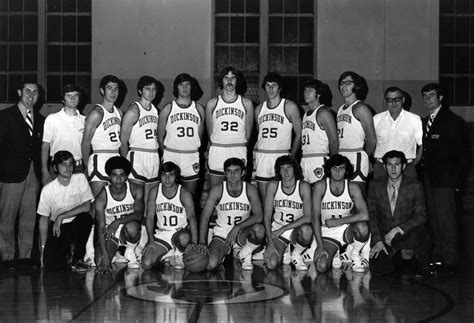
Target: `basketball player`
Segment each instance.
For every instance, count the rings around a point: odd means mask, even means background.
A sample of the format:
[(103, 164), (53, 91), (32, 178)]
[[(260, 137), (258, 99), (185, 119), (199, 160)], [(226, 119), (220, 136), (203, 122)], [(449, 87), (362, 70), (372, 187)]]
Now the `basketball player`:
[[(265, 76), (261, 86), (265, 91), (267, 96), (267, 100), (258, 106), (255, 111), (255, 120), (258, 132), (258, 138), (255, 151), (256, 165), (256, 177), (260, 198), (264, 201), (267, 184), (275, 177), (274, 168), (275, 162), (278, 157), (289, 153), (295, 156), (301, 144), (301, 118), (298, 107), (294, 102), (285, 99), (280, 96), (283, 89), (283, 78), (277, 73), (271, 72)], [(294, 135), (292, 141), (292, 132)]]
[(81, 90), (74, 84), (66, 84), (61, 91), (61, 96), (64, 106), (59, 112), (48, 115), (45, 121), (41, 154), (42, 170), (42, 182), (44, 186), (51, 181), (55, 175), (53, 170), (48, 167), (49, 160), (59, 151), (68, 151), (72, 153), (74, 157), (74, 161), (75, 165), (74, 170), (75, 173), (84, 173), (84, 168), (82, 160), (81, 143), (84, 130), (85, 116), (80, 113), (77, 108), (80, 101)]
[(225, 178), (227, 180), (211, 188), (203, 210), (201, 214), (199, 241), (200, 245), (207, 245), (207, 241), (209, 220), (215, 207), (217, 214), (216, 227), (215, 225), (212, 239), (209, 245), (209, 261), (207, 269), (212, 270), (218, 267), (223, 261), (226, 255), (230, 253), (233, 248), (237, 248), (243, 246), (240, 252), (237, 252), (241, 262), (243, 270), (253, 270), (253, 265), (251, 261), (252, 252), (260, 245), (264, 242), (265, 235), (263, 225), (259, 223), (262, 221), (262, 208), (256, 187), (243, 181), (245, 173), (245, 164), (241, 159), (233, 157), (228, 159), (224, 162)]
[(304, 99), (308, 109), (303, 116), (302, 125), (302, 153), (301, 166), (303, 171), (303, 175), (306, 182), (313, 184), (324, 176), (324, 170), (323, 170), (325, 159), (337, 153), (339, 149), (339, 142), (337, 134), (337, 129), (333, 113), (330, 109), (332, 102), (332, 94), (328, 85), (316, 79), (312, 79), (305, 83), (304, 92)]
[[(267, 244), (264, 256), (264, 260), (268, 269), (273, 270), (281, 263), (288, 264), (292, 262), (297, 270), (307, 270), (307, 266), (304, 262), (303, 253), (311, 245), (313, 234), (311, 226), (311, 188), (309, 184), (302, 180), (302, 171), (296, 160), (291, 155), (287, 155), (277, 158), (274, 166), (276, 178), (268, 184), (265, 198), (264, 211), (264, 223), (265, 227)], [(295, 247), (291, 255), (286, 251), (290, 243)], [(321, 235), (316, 232), (317, 244), (322, 245)]]
[(111, 270), (111, 262), (116, 251), (119, 246), (126, 246), (125, 257), (128, 261), (129, 268), (138, 268), (139, 264), (136, 258), (135, 249), (140, 239), (141, 227), (140, 222), (143, 216), (144, 209), (143, 194), (143, 186), (128, 182), (128, 176), (131, 171), (131, 164), (126, 158), (119, 156), (114, 156), (107, 161), (105, 165), (105, 171), (109, 175), (110, 185), (103, 188), (97, 197), (95, 203), (97, 230), (97, 236), (98, 246), (95, 247), (96, 253), (95, 261), (98, 267), (97, 271), (100, 273), (109, 273)]
[(206, 124), (210, 140), (209, 157), (208, 161), (209, 171), (209, 182), (211, 188), (216, 185), (222, 182), (224, 178), (224, 171), (222, 166), (227, 158), (234, 157), (241, 159), (246, 163), (246, 146), (252, 133), (254, 110), (252, 102), (248, 99), (242, 96), (245, 91), (245, 80), (241, 72), (230, 65), (221, 70), (218, 80), (218, 87), (222, 90), (221, 94), (216, 97), (209, 100), (206, 106)]
[[(323, 265), (319, 260), (318, 255), (314, 254), (314, 259), (318, 272), (325, 272), (329, 269), (331, 262), (335, 268), (340, 266), (338, 251), (345, 244), (354, 242), (351, 255), (352, 259), (352, 270), (356, 272), (364, 272), (368, 267), (368, 262), (359, 254), (369, 238), (369, 228), (367, 222), (369, 218), (367, 206), (360, 188), (356, 183), (348, 181), (352, 175), (353, 170), (352, 165), (347, 157), (337, 154), (327, 160), (324, 167), (325, 173), (325, 178), (317, 182), (314, 186), (312, 194), (313, 208), (313, 226), (317, 226), (319, 221), (321, 224), (321, 231), (324, 243), (324, 248), (328, 254), (328, 261)], [(336, 261), (332, 261), (336, 254)]]
[[(182, 254), (189, 244), (197, 244), (198, 240), (198, 231), (192, 194), (179, 183), (180, 177), (180, 168), (172, 162), (164, 162), (160, 170), (160, 177), (161, 183), (157, 187), (152, 189), (148, 202), (146, 222), (148, 237), (148, 242), (143, 250), (142, 265), (144, 269), (149, 269), (168, 252), (173, 251), (174, 255), (174, 261), (170, 262), (175, 269), (184, 269)], [(157, 221), (157, 225), (155, 227), (155, 214)]]
[(200, 167), (199, 156), (199, 150), (204, 129), (205, 112), (203, 106), (196, 102), (202, 95), (199, 85), (193, 77), (185, 73), (181, 73), (175, 79), (173, 85), (173, 93), (176, 99), (166, 105), (160, 113), (158, 132), (158, 140), (163, 151), (163, 162), (171, 161), (177, 165), (182, 171), (182, 179), (183, 185), (196, 199), (196, 193)]
[(369, 156), (371, 156), (376, 146), (376, 138), (374, 125), (371, 111), (363, 102), (367, 95), (368, 91), (368, 87), (365, 79), (356, 73), (351, 71), (345, 71), (339, 78), (339, 90), (344, 99), (345, 103), (339, 108), (337, 115), (337, 123), (339, 142), (339, 149), (340, 153), (348, 158), (354, 167), (354, 172), (352, 180), (356, 182), (361, 187), (364, 197), (366, 192), (366, 183), (369, 170)]

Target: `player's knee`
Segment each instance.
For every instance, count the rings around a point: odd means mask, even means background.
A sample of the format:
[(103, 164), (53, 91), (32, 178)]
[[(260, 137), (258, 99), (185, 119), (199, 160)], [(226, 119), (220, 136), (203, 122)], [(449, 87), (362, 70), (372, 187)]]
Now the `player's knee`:
[(139, 238), (141, 231), (141, 226), (139, 222), (135, 221), (131, 221), (131, 222), (126, 223), (123, 228), (125, 229), (127, 240), (134, 240)]
[(356, 222), (354, 225), (354, 232), (356, 240), (360, 241), (364, 241), (368, 239), (370, 232), (367, 222), (363, 221), (359, 222)]
[(318, 273), (325, 273), (328, 271), (329, 267), (329, 264), (328, 259), (325, 255), (325, 259), (321, 259), (321, 257), (317, 259), (315, 259), (315, 266)]
[(402, 259), (411, 259), (414, 255), (414, 249), (401, 249), (401, 255)]
[(258, 244), (262, 243), (265, 238), (265, 226), (264, 228), (263, 224), (254, 224), (248, 237), (248, 239), (250, 242)]
[(311, 244), (313, 237), (313, 232), (311, 226), (312, 225), (304, 224), (300, 226), (294, 231), (293, 237), (293, 241), (305, 247), (309, 247)]
[(214, 257), (210, 256), (209, 259), (207, 267), (207, 270), (211, 271), (217, 268), (220, 264), (219, 258), (218, 260), (217, 257)]
[(182, 231), (178, 233), (174, 242), (175, 246), (181, 251), (184, 252), (184, 251), (186, 247), (191, 241), (191, 236), (189, 232), (187, 231)]
[(148, 270), (152, 268), (153, 264), (150, 258), (149, 258), (145, 256), (141, 258), (143, 259), (142, 260), (141, 262), (143, 269)]
[(268, 260), (270, 261), (267, 261), (266, 265), (267, 269), (272, 270), (276, 270), (279, 264), (279, 261), (274, 257), (272, 257)]

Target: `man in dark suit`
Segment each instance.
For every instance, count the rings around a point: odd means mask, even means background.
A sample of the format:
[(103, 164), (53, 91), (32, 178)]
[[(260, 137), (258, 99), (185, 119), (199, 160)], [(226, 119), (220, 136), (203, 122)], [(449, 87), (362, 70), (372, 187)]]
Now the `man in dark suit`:
[[(0, 159), (0, 248), (4, 265), (12, 268), (16, 249), (18, 253), (16, 257), (19, 261), (19, 265), (31, 265), (30, 259), (33, 242), (33, 236), (36, 218), (37, 201), (39, 188), (39, 179), (41, 175), (41, 166), (40, 153), (44, 119), (34, 108), (39, 96), (38, 84), (32, 83), (24, 83), (18, 93), (20, 100), (17, 104), (0, 112), (0, 151), (2, 155)], [(18, 217), (18, 239), (15, 238), (15, 224)]]
[(429, 226), (431, 230), (433, 240), (430, 271), (434, 273), (452, 273), (457, 260), (457, 217), (461, 215), (456, 213), (456, 196), (462, 189), (467, 179), (465, 174), (469, 174), (471, 160), (470, 145), (467, 127), (463, 119), (451, 111), (448, 105), (444, 104), (443, 89), (437, 83), (431, 83), (424, 86), (421, 91), (425, 107), (429, 110), (429, 114), (423, 121), (424, 132), (423, 141), (423, 151), (421, 163), (421, 170), (425, 192)]
[(427, 216), (426, 215), (425, 201), (422, 184), (412, 177), (403, 175), (407, 165), (407, 160), (403, 152), (393, 150), (386, 153), (382, 158), (387, 177), (381, 177), (374, 180), (369, 184), (368, 197), (369, 220), (372, 237), (371, 259), (370, 264), (371, 270), (374, 275), (386, 273), (393, 270), (393, 258), (400, 250), (401, 261), (399, 262), (402, 272), (414, 274), (416, 269), (420, 268), (419, 264), (415, 259), (427, 260), (423, 253), (423, 245), (419, 243), (423, 237), (423, 231)]

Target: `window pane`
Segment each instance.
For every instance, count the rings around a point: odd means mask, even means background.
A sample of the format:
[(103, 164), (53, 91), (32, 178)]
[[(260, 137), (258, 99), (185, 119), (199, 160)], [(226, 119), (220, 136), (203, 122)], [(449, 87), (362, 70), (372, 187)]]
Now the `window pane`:
[(24, 2), (24, 11), (27, 12), (37, 12), (38, 4), (38, 0), (23, 0)]
[(63, 6), (62, 11), (65, 12), (76, 12), (76, 0), (63, 0)]
[(439, 55), (440, 55), (439, 59), (440, 63), (440, 73), (453, 73), (454, 71), (454, 63), (453, 65), (454, 59), (454, 48), (452, 47), (442, 46), (444, 47), (440, 47)]
[(12, 12), (22, 12), (23, 10), (23, 1), (21, 0), (9, 0), (9, 11)]
[(260, 38), (259, 37), (259, 18), (257, 17), (248, 17), (245, 19), (246, 25), (246, 37), (245, 41), (249, 43), (258, 43)]
[(60, 91), (62, 87), (61, 84), (60, 76), (52, 75), (48, 76), (47, 77), (47, 81), (46, 96), (48, 101), (59, 102), (61, 101), (60, 95)]
[(47, 0), (47, 11), (50, 12), (60, 12), (61, 10), (61, 0)]
[(221, 46), (217, 46), (215, 49), (215, 71), (217, 72), (229, 64), (229, 51), (228, 47)]
[(283, 64), (283, 60), (282, 47), (270, 46), (269, 49), (269, 56), (268, 65), (269, 63), (268, 70), (271, 71), (275, 71), (282, 72), (283, 70), (282, 66)]
[(283, 11), (283, 0), (269, 0), (269, 12), (272, 13), (282, 13)]
[(229, 24), (230, 18), (226, 17), (217, 17), (216, 19), (215, 26), (216, 30), (215, 31), (216, 42), (229, 42)]
[(78, 86), (82, 89), (80, 106), (83, 106), (88, 103), (90, 102), (90, 95), (91, 91), (90, 86), (90, 77), (88, 76), (78, 76), (76, 81)]
[(17, 92), (17, 88), (18, 90), (21, 86), (22, 82), (22, 76), (20, 75), (19, 75), (12, 74), (8, 75), (8, 85), (9, 83), (8, 90), (8, 96), (7, 100), (13, 102), (17, 102), (19, 98)]
[(77, 47), (77, 71), (80, 72), (90, 72), (91, 70), (91, 46), (89, 45), (85, 46), (83, 45)]
[(0, 12), (8, 12), (8, 0), (0, 0)]
[(76, 62), (76, 47), (74, 46), (63, 46), (62, 49), (62, 71), (65, 72), (75, 72), (76, 70), (75, 64)]
[(470, 0), (457, 0), (452, 2), (456, 3), (455, 4), (455, 9), (456, 13), (464, 14), (470, 12)]
[(82, 42), (90, 42), (91, 40), (91, 17), (89, 16), (81, 16), (77, 17), (78, 21), (78, 25), (77, 36), (78, 37), (77, 41)]
[(281, 43), (283, 40), (282, 32), (283, 28), (283, 19), (280, 17), (270, 17), (269, 20), (269, 31), (268, 29), (269, 35), (269, 43)]
[(312, 74), (313, 72), (313, 48), (311, 47), (300, 47), (299, 50), (299, 60), (298, 67), (299, 65), (298, 72), (301, 73), (305, 73)]
[(299, 30), (299, 42), (302, 43), (313, 43), (313, 18), (300, 18), (299, 21), (300, 25)]
[(22, 59), (23, 55), (22, 50), (22, 46), (20, 45), (10, 45), (9, 50), (9, 70), (12, 71), (18, 71), (22, 70)]
[(78, 12), (91, 12), (91, 0), (78, 0)]
[(24, 45), (24, 63), (23, 61), (25, 71), (37, 71), (37, 50), (38, 50), (36, 45)]
[(469, 55), (469, 48), (467, 47), (456, 47), (455, 52), (456, 57), (455, 62), (455, 73), (459, 74), (468, 73), (469, 73), (469, 66), (470, 62)]
[(454, 1), (452, 0), (440, 0), (440, 13), (454, 13)]
[(470, 72), (473, 73), (474, 73), (474, 48), (470, 48)]
[(238, 69), (243, 70), (244, 68), (244, 48), (239, 46), (240, 47), (230, 47), (230, 64)]
[(230, 12), (233, 13), (243, 13), (245, 12), (244, 7), (245, 0), (230, 0)]
[(47, 71), (51, 72), (52, 71), (60, 71), (61, 61), (61, 46), (52, 45), (51, 46), (47, 46)]
[(315, 0), (300, 0), (300, 5), (299, 12), (302, 13), (314, 13), (313, 8), (313, 1)]
[(284, 12), (287, 13), (297, 13), (298, 11), (298, 0), (284, 0)]
[(214, 2), (215, 4), (215, 12), (218, 13), (228, 13), (230, 9), (229, 8), (229, 0), (218, 0)]
[(469, 17), (457, 17), (456, 19), (455, 28), (456, 32), (455, 33), (455, 42), (459, 44), (460, 43), (465, 43), (469, 42), (470, 37), (469, 36), (469, 26), (470, 24)]
[(454, 24), (454, 18), (452, 17), (440, 17), (440, 30), (439, 39), (440, 43), (453, 43), (454, 41), (454, 35), (455, 31)]
[(8, 46), (6, 45), (0, 45), (0, 71), (7, 71), (7, 64)]
[[(260, 11), (260, 1), (254, 0), (246, 0), (246, 12), (249, 13), (259, 13)], [(220, 0), (219, 1), (216, 2), (220, 2)]]
[(0, 41), (7, 41), (8, 39), (8, 16), (0, 16)]
[(37, 41), (38, 37), (38, 30), (37, 26), (38, 24), (37, 20), (37, 16), (31, 15), (25, 15), (24, 18), (24, 40), (27, 41)]
[(286, 93), (288, 94), (286, 95), (287, 99), (297, 102), (297, 100), (298, 94), (297, 96), (298, 90), (298, 78), (293, 76), (287, 76), (289, 77), (285, 77)]
[(298, 24), (297, 18), (285, 18), (284, 21), (284, 33), (283, 42), (286, 43), (296, 43), (298, 40), (298, 27), (297, 22)]
[(443, 88), (447, 98), (449, 99), (447, 100), (453, 100), (454, 96), (454, 78), (450, 77), (440, 77), (440, 84)]
[(233, 43), (240, 43), (244, 42), (244, 18), (242, 17), (231, 17), (231, 35), (230, 42)]
[(23, 39), (23, 24), (22, 20), (23, 17), (19, 15), (12, 15), (14, 16), (10, 16), (9, 25), (9, 40), (12, 41), (22, 41)]
[(247, 86), (247, 91), (245, 95), (246, 97), (255, 103), (259, 103), (259, 94), (260, 88), (259, 81), (259, 77), (250, 76), (246, 76)]
[(459, 77), (455, 78), (455, 85), (454, 83), (455, 95), (454, 102), (456, 102), (456, 104), (465, 105), (469, 104), (469, 92), (470, 94), (469, 78), (467, 77)]
[(61, 41), (61, 17), (59, 16), (48, 16), (47, 19), (47, 41), (50, 42), (57, 42)]
[(245, 66), (244, 70), (250, 72), (258, 72), (259, 70), (259, 47), (246, 47), (245, 50)]
[(296, 47), (285, 47), (284, 50), (284, 60), (285, 72), (288, 74), (296, 74), (298, 71), (298, 51)]
[[(7, 100), (7, 76), (5, 75), (0, 75), (0, 102), (3, 102)], [(0, 63), (1, 65), (1, 61)]]
[(74, 16), (63, 16), (62, 19), (62, 32), (63, 32), (62, 36), (62, 40), (66, 42), (72, 42), (76, 41), (76, 17)]
[(76, 79), (75, 75), (63, 75), (62, 77), (61, 86), (63, 86), (67, 84), (76, 84)]

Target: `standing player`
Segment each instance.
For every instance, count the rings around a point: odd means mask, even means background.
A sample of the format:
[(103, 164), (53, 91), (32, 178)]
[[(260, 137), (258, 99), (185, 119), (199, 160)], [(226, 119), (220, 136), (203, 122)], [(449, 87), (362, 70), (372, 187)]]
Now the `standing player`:
[[(349, 181), (352, 175), (352, 165), (347, 157), (337, 154), (329, 159), (325, 164), (324, 168), (325, 172), (325, 178), (317, 182), (314, 186), (312, 194), (313, 208), (313, 226), (320, 222), (322, 227), (321, 230), (324, 243), (324, 248), (328, 253), (328, 263), (329, 265), (335, 256), (337, 260), (332, 262), (334, 267), (340, 266), (339, 256), (338, 252), (342, 245), (354, 242), (352, 250), (352, 270), (356, 272), (364, 272), (368, 267), (368, 263), (361, 257), (360, 253), (369, 238), (369, 228), (367, 222), (369, 218), (367, 206), (360, 188), (357, 184)], [(319, 271), (324, 273), (330, 266), (324, 266), (318, 261), (319, 257), (315, 253), (314, 260)]]
[(199, 243), (203, 245), (207, 245), (208, 227), (210, 218), (215, 207), (217, 214), (217, 219), (212, 240), (209, 245), (209, 261), (207, 269), (212, 270), (218, 267), (222, 262), (227, 254), (231, 252), (232, 248), (243, 246), (239, 254), (243, 270), (253, 270), (253, 265), (251, 261), (252, 253), (257, 247), (263, 243), (265, 237), (264, 228), (260, 223), (262, 220), (262, 209), (260, 200), (258, 196), (258, 191), (256, 187), (243, 181), (245, 173), (245, 165), (242, 160), (234, 157), (228, 159), (224, 162), (224, 166), (226, 181), (211, 188), (203, 210), (202, 209), (199, 237)]
[(339, 149), (340, 153), (348, 158), (353, 165), (354, 169), (354, 173), (351, 179), (359, 184), (364, 195), (366, 191), (366, 182), (369, 170), (369, 157), (374, 151), (376, 144), (376, 138), (374, 125), (372, 115), (370, 109), (363, 102), (367, 95), (368, 91), (368, 87), (365, 79), (356, 73), (351, 71), (343, 72), (339, 79), (339, 90), (343, 97), (345, 102), (339, 109), (337, 115), (337, 123), (339, 142)]
[(110, 179), (110, 185), (103, 188), (100, 192), (96, 199), (95, 204), (97, 227), (97, 234), (98, 246), (96, 246), (96, 263), (98, 267), (98, 272), (102, 273), (106, 273), (110, 272), (112, 259), (119, 246), (126, 246), (125, 254), (125, 258), (129, 261), (128, 266), (132, 268), (138, 268), (139, 266), (135, 253), (135, 249), (140, 239), (141, 227), (140, 222), (143, 216), (144, 209), (143, 194), (143, 186), (134, 184), (127, 181), (129, 175), (131, 171), (131, 165), (129, 161), (123, 157), (116, 156), (109, 159), (105, 165), (105, 170)]
[[(304, 251), (311, 246), (313, 232), (311, 226), (311, 189), (310, 185), (302, 180), (302, 171), (296, 160), (290, 155), (286, 155), (278, 158), (274, 166), (276, 178), (268, 184), (265, 197), (264, 212), (264, 223), (267, 240), (267, 246), (264, 254), (264, 258), (267, 268), (274, 270), (279, 264), (283, 263), (287, 264), (291, 261), (297, 270), (307, 270), (307, 266), (304, 262)], [(318, 245), (322, 245), (321, 234), (315, 233)], [(290, 256), (288, 247), (290, 242), (294, 245), (294, 249)]]
[(247, 155), (246, 147), (252, 132), (254, 110), (252, 102), (248, 99), (242, 96), (245, 91), (245, 80), (241, 72), (233, 67), (227, 66), (219, 73), (218, 86), (222, 91), (221, 95), (211, 99), (207, 102), (206, 109), (206, 124), (210, 140), (209, 157), (208, 163), (209, 169), (210, 188), (222, 182), (224, 178), (224, 171), (222, 166), (227, 158), (234, 157), (241, 159), (245, 163)]
[[(180, 176), (180, 168), (172, 162), (164, 162), (160, 171), (161, 184), (156, 188), (152, 189), (148, 203), (146, 220), (148, 237), (148, 242), (143, 251), (142, 263), (143, 269), (149, 269), (166, 254), (172, 250), (174, 251), (174, 262), (171, 262), (175, 269), (183, 269), (184, 265), (182, 255), (186, 248), (190, 243), (197, 244), (198, 240), (198, 231), (192, 194), (186, 188), (179, 184)], [(155, 214), (157, 224), (155, 225)]]
[(171, 161), (177, 165), (182, 171), (182, 180), (183, 184), (196, 200), (196, 193), (200, 167), (199, 154), (199, 150), (204, 129), (205, 112), (203, 106), (196, 102), (201, 97), (202, 92), (196, 80), (188, 74), (182, 73), (175, 78), (173, 85), (173, 94), (177, 99), (166, 105), (160, 113), (160, 118), (158, 130), (158, 139), (160, 147), (163, 151), (163, 162)]
[[(256, 165), (256, 178), (261, 200), (265, 199), (265, 192), (268, 182), (274, 178), (274, 165), (277, 158), (288, 153), (295, 156), (301, 144), (301, 117), (297, 106), (294, 102), (285, 99), (280, 96), (283, 89), (283, 78), (277, 73), (271, 72), (265, 76), (261, 86), (265, 91), (267, 96), (267, 100), (258, 106), (255, 111), (255, 120), (258, 130), (258, 138), (255, 151)], [(292, 141), (292, 131), (294, 136)]]
[(42, 167), (42, 181), (44, 186), (53, 179), (51, 173), (48, 163), (57, 151), (68, 151), (73, 154), (75, 166), (73, 170), (77, 173), (84, 173), (84, 168), (82, 160), (81, 143), (84, 130), (85, 116), (80, 113), (77, 108), (80, 101), (81, 90), (74, 84), (66, 84), (61, 91), (61, 95), (64, 106), (59, 112), (48, 115), (45, 121), (41, 155)]
[(312, 184), (321, 179), (324, 175), (323, 167), (326, 158), (339, 152), (339, 143), (334, 115), (330, 109), (332, 102), (332, 94), (328, 85), (318, 80), (314, 79), (306, 82), (304, 89), (304, 99), (309, 108), (303, 116), (302, 125), (302, 154), (301, 165), (305, 181)]

